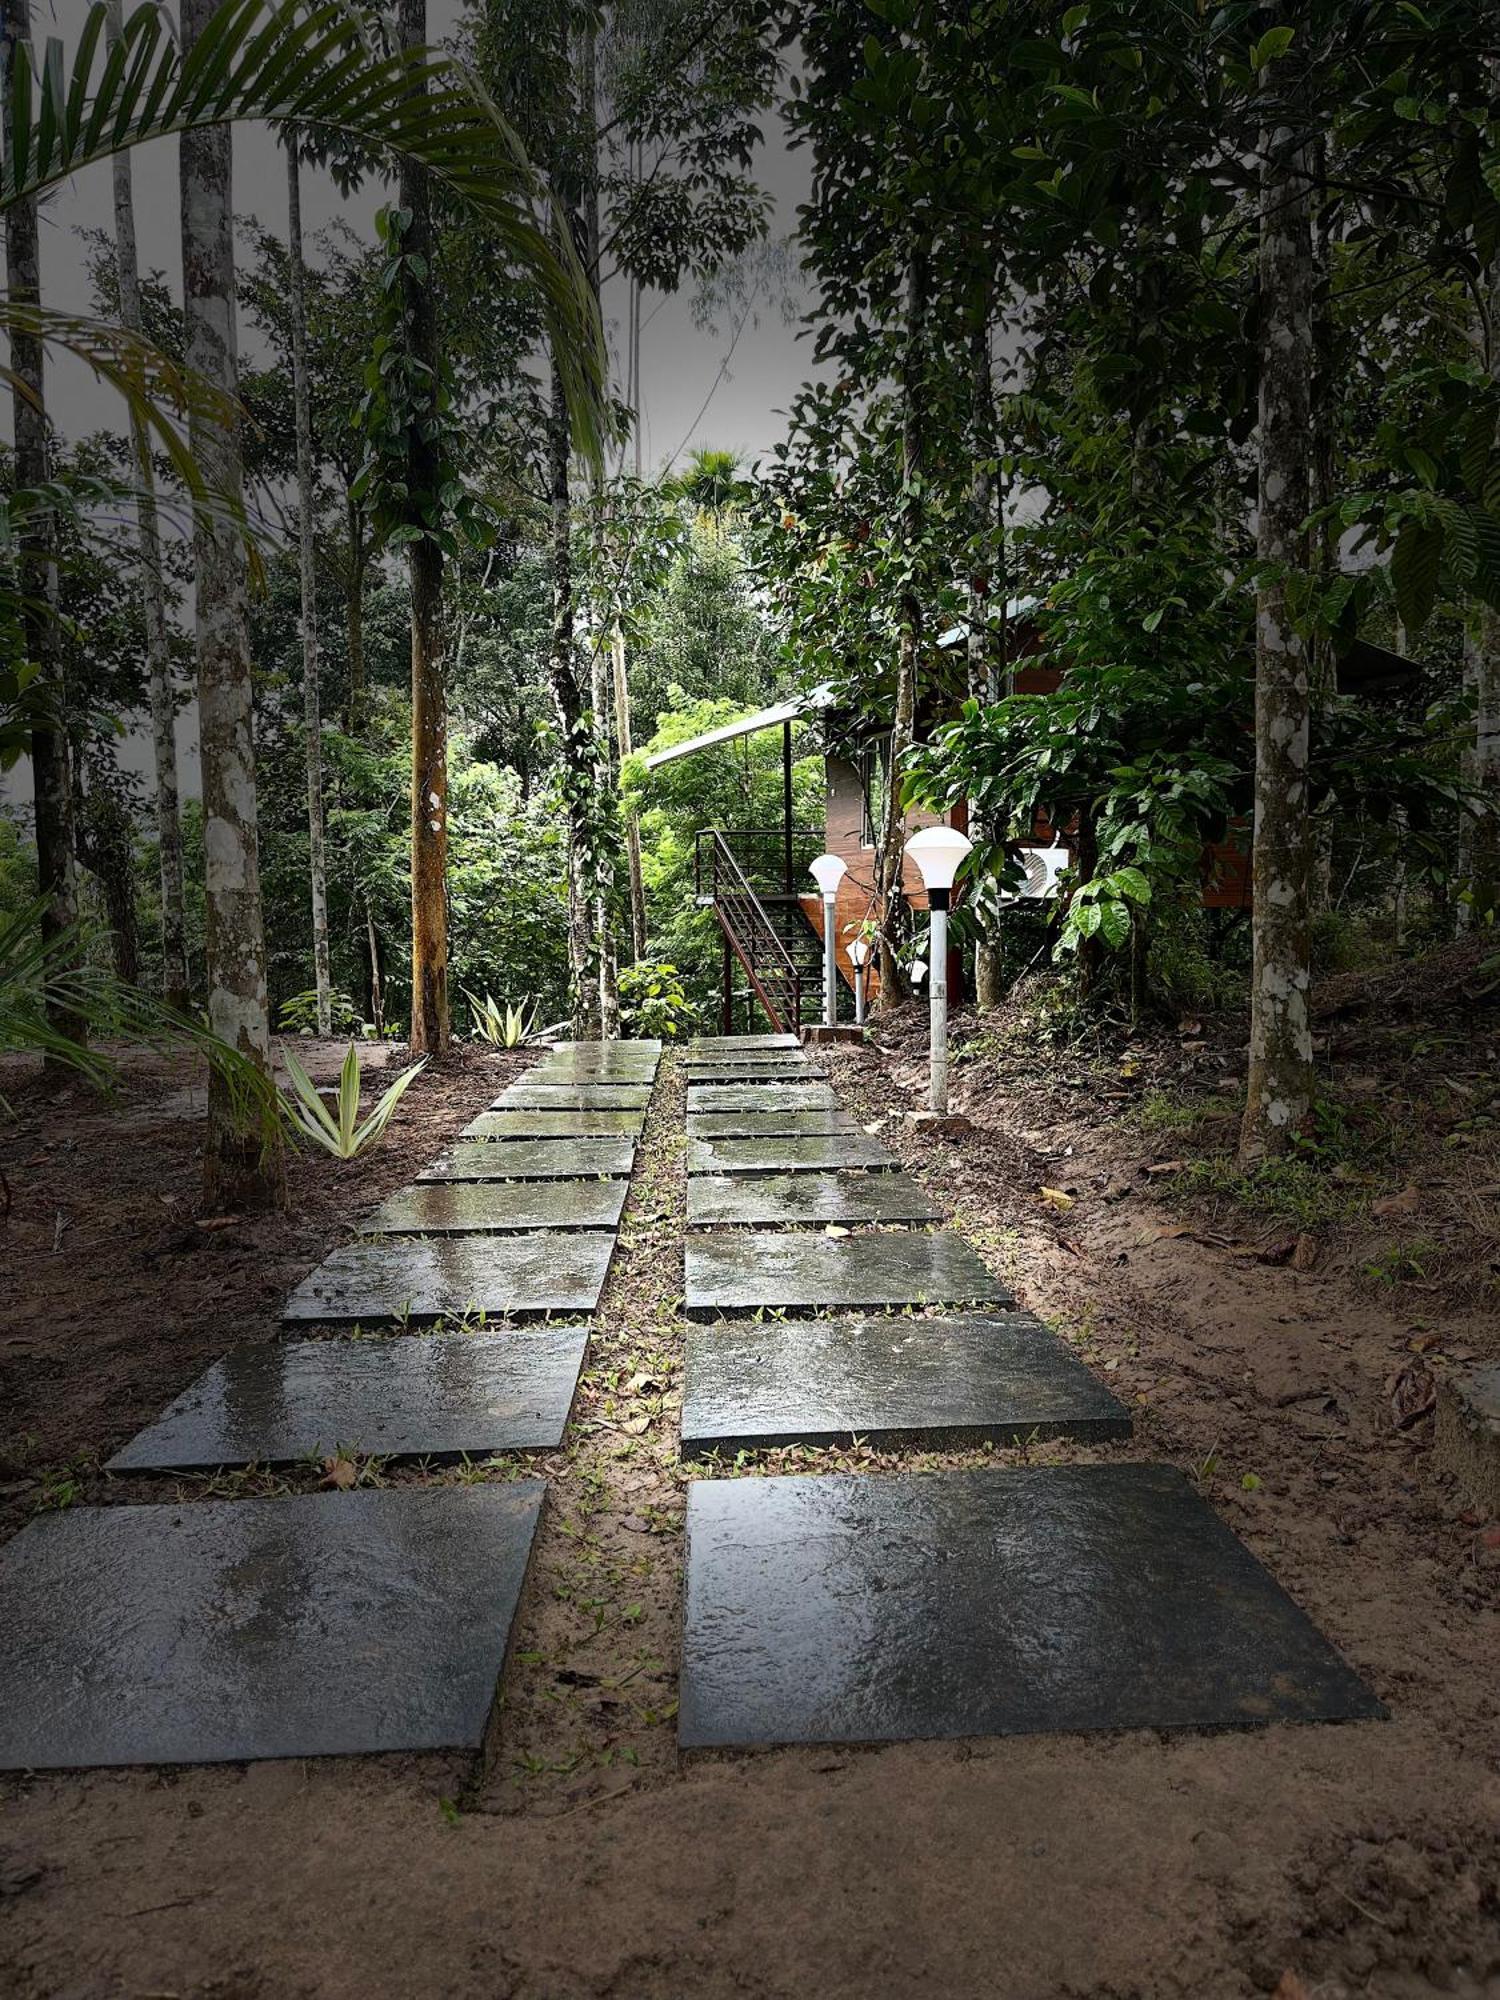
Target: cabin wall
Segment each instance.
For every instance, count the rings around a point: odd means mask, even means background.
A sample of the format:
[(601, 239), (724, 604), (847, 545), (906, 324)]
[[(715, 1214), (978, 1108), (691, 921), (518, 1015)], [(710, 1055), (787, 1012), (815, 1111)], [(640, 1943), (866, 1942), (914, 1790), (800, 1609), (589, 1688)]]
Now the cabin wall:
[[(866, 823), (865, 804), (859, 769), (852, 761), (831, 755), (826, 758), (825, 823), (826, 850), (846, 861), (846, 871), (834, 906), (837, 932), (836, 959), (840, 975), (852, 991), (854, 971), (846, 947), (862, 923), (875, 918), (877, 902), (876, 856), (873, 844), (865, 840)], [(903, 890), (908, 906), (925, 911), (929, 902), (918, 867), (908, 858), (903, 856)], [(942, 815), (915, 809), (905, 816), (907, 836), (921, 827), (945, 823)], [(803, 907), (820, 938), (823, 934), (821, 899), (814, 893), (802, 896)], [(960, 808), (947, 822), (962, 826), (965, 816)], [(871, 977), (871, 998), (878, 989), (878, 977)]]

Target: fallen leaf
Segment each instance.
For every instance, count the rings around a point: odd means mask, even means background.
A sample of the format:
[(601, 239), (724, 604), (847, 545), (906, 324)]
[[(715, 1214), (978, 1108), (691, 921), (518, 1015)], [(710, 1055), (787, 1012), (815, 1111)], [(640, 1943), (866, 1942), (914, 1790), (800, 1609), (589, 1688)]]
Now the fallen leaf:
[(1372, 1204), (1371, 1212), (1374, 1217), (1384, 1219), (1412, 1214), (1419, 1207), (1421, 1198), (1419, 1189), (1414, 1186), (1408, 1186), (1396, 1194), (1381, 1198)]
[(197, 1218), (194, 1225), (199, 1229), (206, 1231), (215, 1231), (229, 1228), (239, 1222), (242, 1218), (234, 1214)]
[(1186, 1171), (1187, 1163), (1184, 1159), (1174, 1159), (1163, 1162), (1159, 1162), (1147, 1165), (1144, 1170), (1148, 1176), (1156, 1176), (1176, 1173)]
[(1397, 1427), (1403, 1430), (1410, 1428), (1434, 1409), (1436, 1397), (1435, 1379), (1425, 1363), (1419, 1360), (1408, 1364), (1397, 1372), (1390, 1385), (1390, 1400)]
[(1061, 1213), (1067, 1213), (1074, 1205), (1074, 1198), (1061, 1190), (1043, 1185), (1040, 1190), (1041, 1197), (1047, 1204)]
[(323, 1460), (323, 1477), (320, 1483), (323, 1487), (345, 1490), (354, 1489), (358, 1480), (358, 1466), (354, 1460), (340, 1455), (327, 1458)]
[(1074, 1240), (1059, 1236), (1057, 1240), (1061, 1248), (1073, 1256), (1081, 1259), (1084, 1253), (1080, 1244)]
[(825, 1236), (832, 1238), (842, 1238), (847, 1237), (852, 1233), (848, 1227), (834, 1224), (830, 1224), (825, 1227)]

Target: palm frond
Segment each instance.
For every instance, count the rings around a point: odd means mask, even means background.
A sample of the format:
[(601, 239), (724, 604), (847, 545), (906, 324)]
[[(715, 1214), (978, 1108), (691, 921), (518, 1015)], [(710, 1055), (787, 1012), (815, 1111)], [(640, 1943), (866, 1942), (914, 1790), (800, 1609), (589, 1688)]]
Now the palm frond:
[(597, 304), (567, 232), (549, 242), (543, 195), (519, 139), (468, 71), (440, 51), (410, 48), (372, 54), (344, 0), (303, 7), (295, 0), (227, 0), (186, 55), (165, 31), (160, 7), (140, 5), (114, 40), (106, 37), (106, 6), (91, 6), (70, 64), (58, 38), (18, 51), (0, 113), (5, 129), (0, 211), (54, 185), (80, 168), (147, 140), (228, 121), (287, 121), (415, 161), (483, 219), (517, 265), (535, 284), (543, 317), (559, 355), (578, 442), (588, 452), (599, 450), (604, 398), (604, 352)]

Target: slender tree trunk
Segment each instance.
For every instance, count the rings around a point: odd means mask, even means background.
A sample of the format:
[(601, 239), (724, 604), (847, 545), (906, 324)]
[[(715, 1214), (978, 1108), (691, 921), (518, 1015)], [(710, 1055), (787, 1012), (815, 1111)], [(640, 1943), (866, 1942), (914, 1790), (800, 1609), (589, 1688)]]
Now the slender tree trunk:
[[(629, 880), (633, 958), (637, 963), (645, 959), (647, 950), (647, 922), (642, 870), (639, 826), (635, 811), (627, 805), (624, 813)], [(632, 742), (626, 645), (622, 623), (617, 615), (612, 625), (611, 644), (617, 750), (622, 764), (632, 753)]]
[(345, 717), (346, 733), (354, 737), (362, 727), (366, 702), (366, 676), (364, 650), (363, 599), (367, 567), (367, 556), (362, 513), (359, 503), (351, 497), (346, 502), (349, 555), (349, 568), (346, 592), (346, 639), (348, 663), (348, 683)]
[[(919, 658), (924, 607), (914, 581), (903, 591), (897, 667), (897, 690), (888, 758), (886, 815), (880, 867), (880, 965), (882, 1006), (908, 998), (909, 986), (897, 957), (902, 901), (905, 822), (900, 795), (900, 777), (907, 751), (914, 740)], [(905, 297), (905, 343), (902, 390), (903, 524), (908, 562), (913, 561), (923, 539), (925, 506), (922, 487), (925, 458), (926, 345), (929, 298), (929, 245), (924, 241), (914, 242), (908, 258)]]
[[(38, 684), (45, 692), (48, 712), (33, 725), (30, 744), (34, 794), (34, 825), (43, 939), (56, 938), (77, 919), (77, 899), (71, 763), (55, 609), (55, 531), (49, 515), (37, 514), (17, 541), (17, 577), (24, 598), (22, 624), (27, 654), (38, 670)], [(15, 478), (18, 488), (40, 488), (50, 476), (42, 341), (34, 335), (14, 330), (10, 337)], [(39, 305), (41, 297), (38, 204), (33, 196), (9, 207), (5, 217), (8, 292), (12, 303)], [(4, 0), (7, 53), (4, 82), (8, 90), (10, 62), (27, 60), (20, 46), (30, 42), (29, 0)], [(85, 1024), (68, 1009), (48, 1009), (51, 1026), (74, 1041), (85, 1040)]]
[(137, 985), (140, 977), (139, 930), (135, 890), (134, 853), (135, 828), (132, 817), (107, 779), (103, 783), (96, 780), (80, 791), (75, 805), (78, 858), (95, 878), (103, 899), (116, 977), (126, 984)]
[(330, 956), (326, 879), (321, 744), (321, 668), (317, 619), (315, 557), (315, 499), (310, 385), (308, 377), (306, 322), (306, 289), (301, 219), (299, 162), (294, 138), (287, 139), (288, 229), (298, 501), (305, 749), (309, 854), (309, 877), (318, 1034), (326, 1039), (332, 1032)]
[[(1335, 197), (1321, 188), (1315, 196), (1312, 223), (1313, 264), (1311, 298), (1314, 375), (1312, 386), (1310, 508), (1320, 513), (1336, 498), (1336, 456), (1335, 413), (1338, 406), (1337, 341), (1333, 309), (1332, 264), (1332, 231)], [(1335, 814), (1330, 806), (1310, 823), (1310, 908), (1321, 912), (1331, 908)], [(1337, 695), (1336, 657), (1331, 639), (1320, 635), (1310, 642), (1309, 665), (1313, 714), (1327, 719)], [(1324, 586), (1338, 567), (1338, 531), (1333, 521), (1325, 521), (1315, 530), (1309, 559)], [(1320, 135), (1312, 144), (1312, 166), (1319, 184), (1326, 180), (1327, 143)]]
[(378, 1040), (384, 1040), (385, 1028), (383, 1005), (383, 991), (378, 940), (371, 909), (367, 900), (366, 905), (366, 923), (371, 1011), (371, 1017)]
[[(181, 1012), (189, 1003), (189, 984), (186, 957), (182, 846), (175, 733), (176, 700), (173, 682), (153, 466), (147, 433), (132, 421), (132, 446), (138, 487), (137, 528), (140, 555), (156, 789), (155, 803), (161, 907), (162, 988), (164, 1001)], [(121, 323), (128, 331), (140, 332), (143, 326), (134, 213), (131, 155), (128, 149), (118, 152), (112, 161), (117, 277)], [(122, 33), (122, 0), (109, 0), (108, 34), (112, 44)]]
[(598, 985), (590, 976), (592, 958), (588, 850), (591, 844), (590, 804), (593, 782), (593, 749), (582, 706), (575, 654), (575, 623), (570, 478), (571, 435), (562, 375), (554, 360), (551, 379), (551, 411), (548, 437), (553, 586), (553, 604), (548, 659), (549, 685), (558, 722), (562, 769), (562, 782), (568, 832), (568, 928), (571, 995), (575, 1036), (585, 1040), (598, 1034)]
[[(1309, 1010), (1310, 837), (1308, 775), (1311, 700), (1308, 649), (1293, 623), (1285, 585), (1274, 578), (1262, 585), (1257, 602), (1253, 950), (1248, 1098), (1239, 1144), (1244, 1164), (1287, 1150), (1310, 1113), (1315, 1090)], [(1308, 145), (1284, 126), (1263, 137), (1261, 174), (1258, 552), (1261, 563), (1296, 568), (1308, 560), (1303, 525), (1309, 509), (1308, 438), (1315, 357), (1312, 321), (1314, 271)]]
[[(1003, 589), (1003, 576), (995, 575), (987, 558), (992, 536), (1003, 533), (996, 520), (994, 462), (996, 447), (996, 420), (990, 337), (991, 286), (984, 285), (970, 340), (971, 408), (971, 552), (970, 619), (967, 646), (969, 699), (986, 706), (995, 699), (996, 679), (990, 605), (996, 585)], [(981, 1010), (997, 1007), (1001, 998), (1002, 962), (997, 911), (993, 913), (975, 948), (975, 999)], [(969, 835), (978, 845), (993, 837), (978, 801), (969, 801)]]
[[(1500, 614), (1487, 606), (1478, 606), (1465, 632), (1464, 686), (1475, 707), (1474, 735), (1461, 758), (1461, 776), (1473, 802), (1460, 823), (1457, 918), (1460, 928), (1474, 927), (1500, 918)], [(1480, 316), (1478, 348), (1490, 379), (1500, 385), (1500, 272), (1492, 272), (1484, 311)]]
[[(253, 694), (247, 618), (246, 554), (239, 529), (221, 514), (198, 509), (194, 524), (196, 638), (204, 823), (206, 924), (209, 1018), (213, 1031), (265, 1071), (270, 1065), (266, 955), (258, 863)], [(238, 394), (230, 132), (222, 126), (184, 133), (179, 141), (187, 363), (231, 399)], [(286, 1188), (280, 1136), (237, 1124), (226, 1087), (215, 1076), (210, 1082), (204, 1190), (210, 1208), (255, 1208), (280, 1204)], [(243, 470), (239, 429), (194, 414), (190, 421), (190, 442), (209, 486), (236, 503), (243, 499)], [(217, 0), (182, 0), (181, 21), (184, 49), (194, 46), (216, 12)]]
[[(449, 1047), (447, 911), (447, 731), (444, 666), (443, 553), (429, 534), (410, 543), (408, 560), (411, 600), (412, 790), (412, 986), (410, 1047), (413, 1054), (442, 1059)], [(433, 281), (434, 245), (428, 180), (424, 169), (403, 159), (399, 183), (401, 205), (411, 218), (404, 239), (409, 262), (402, 269), (409, 347), (435, 387), (441, 373)], [(412, 428), (408, 459), (408, 490), (414, 495), (436, 493), (441, 477), (437, 444)], [(426, 0), (401, 0), (402, 40), (409, 49), (426, 43)], [(420, 279), (411, 274), (410, 261), (421, 258), (426, 270)]]

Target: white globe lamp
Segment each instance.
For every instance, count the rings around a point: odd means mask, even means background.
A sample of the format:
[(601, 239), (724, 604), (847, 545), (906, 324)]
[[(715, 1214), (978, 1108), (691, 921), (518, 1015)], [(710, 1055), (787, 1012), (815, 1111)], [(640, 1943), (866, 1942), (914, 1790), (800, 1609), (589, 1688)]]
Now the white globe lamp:
[(825, 1025), (831, 1029), (837, 1024), (836, 924), (836, 900), (839, 887), (847, 870), (847, 865), (841, 857), (826, 852), (812, 861), (810, 868), (822, 898), (824, 921), (824, 945)]
[(964, 833), (947, 825), (922, 828), (906, 841), (906, 852), (918, 866), (928, 895), (931, 917), (930, 960), (930, 1074), (929, 1107), (936, 1114), (945, 1116), (948, 1106), (947, 931), (952, 887), (958, 870), (973, 845)]

